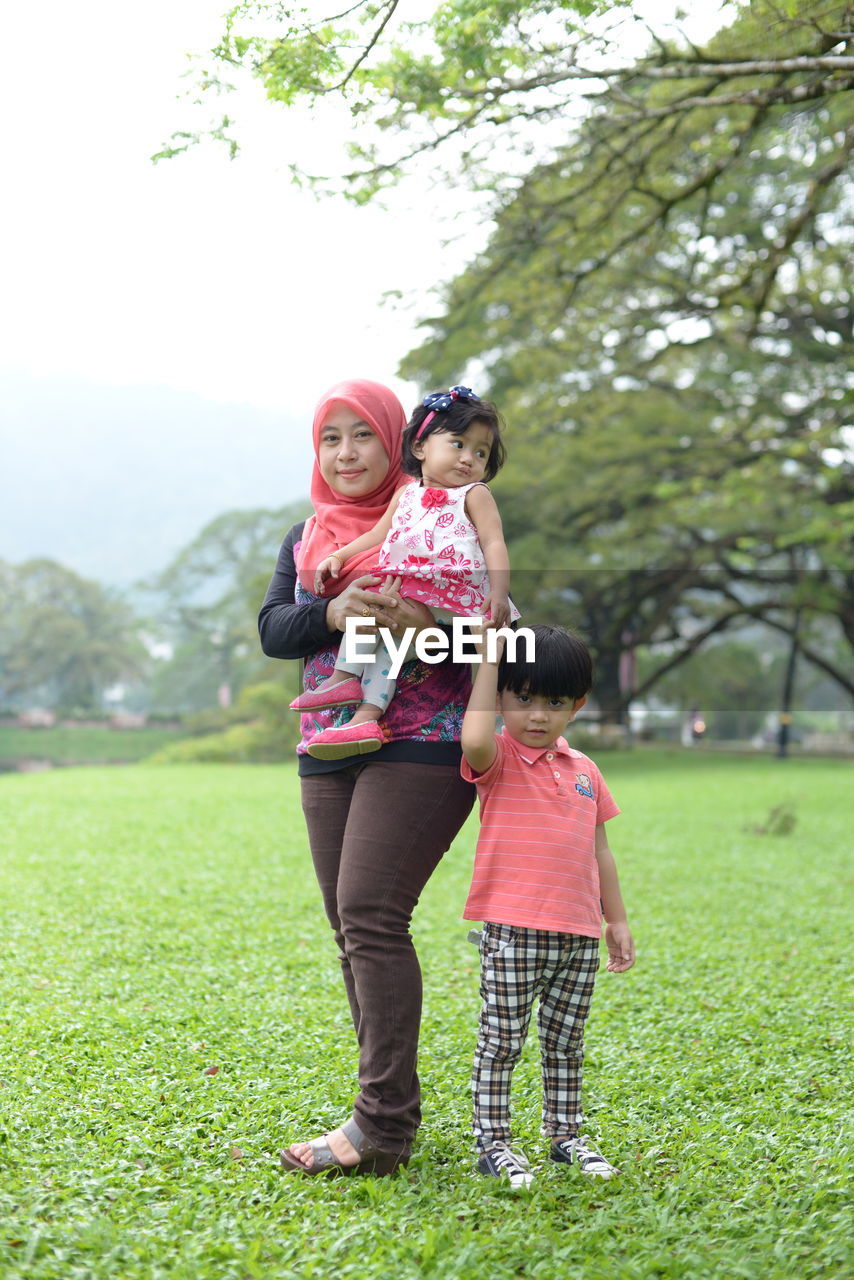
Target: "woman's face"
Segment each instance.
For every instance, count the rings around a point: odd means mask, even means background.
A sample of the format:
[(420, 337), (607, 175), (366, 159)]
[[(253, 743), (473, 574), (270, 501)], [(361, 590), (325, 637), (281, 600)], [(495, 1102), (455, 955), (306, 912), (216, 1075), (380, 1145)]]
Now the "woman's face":
[(332, 406), (319, 433), (318, 463), (323, 478), (333, 491), (345, 497), (356, 498), (369, 494), (381, 484), (389, 470), (389, 458), (381, 440), (372, 427), (359, 417), (357, 413), (345, 405)]

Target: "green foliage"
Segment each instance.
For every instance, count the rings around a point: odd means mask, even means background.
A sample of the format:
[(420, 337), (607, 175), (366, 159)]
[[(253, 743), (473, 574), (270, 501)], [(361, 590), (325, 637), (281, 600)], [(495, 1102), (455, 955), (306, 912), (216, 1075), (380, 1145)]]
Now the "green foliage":
[[(339, 186), (362, 200), (426, 157), (445, 154), (445, 176), (492, 192), (494, 228), (484, 252), (444, 291), (424, 342), (402, 365), (403, 375), (431, 386), (467, 380), (492, 393), (510, 422), (511, 464), (496, 484), (514, 565), (514, 593), (529, 620), (567, 621), (584, 631), (599, 656), (598, 692), (607, 718), (622, 715), (628, 692), (619, 683), (619, 654), (624, 645), (651, 645), (666, 655), (647, 686), (712, 636), (754, 618), (786, 633), (800, 617), (802, 653), (854, 696), (854, 682), (836, 654), (840, 638), (854, 646), (850, 422), (851, 250), (850, 6), (842, 0), (760, 0), (726, 10), (733, 19), (701, 48), (650, 31), (650, 49), (629, 64), (600, 20), (633, 13), (630, 5), (448, 0), (419, 22), (394, 29), (391, 4), (358, 4), (339, 19), (288, 18), (281, 40), (247, 44), (236, 57), (287, 103), (341, 94), (359, 118), (355, 173), (340, 175)], [(252, 17), (283, 18), (278, 6), (246, 3), (231, 10), (230, 32)], [(294, 57), (311, 71), (294, 79)], [(537, 124), (553, 126), (541, 142)], [(508, 176), (511, 151), (521, 160)]]
[[(298, 664), (294, 663), (283, 681), (272, 681), (243, 688), (234, 708), (224, 712), (212, 713), (197, 717), (189, 726), (201, 734), (167, 746), (153, 757), (153, 763), (172, 764), (195, 762), (220, 763), (266, 763), (292, 759), (299, 739), (299, 715), (289, 710), (289, 702), (296, 696), (298, 689)], [(220, 732), (207, 732), (210, 727), (219, 728)]]
[[(276, 1154), (285, 1143), (335, 1125), (350, 1113), (357, 1057), (336, 954), (311, 870), (294, 773), (281, 767), (84, 770), (5, 779), (0, 890), (4, 904), (4, 961), (0, 975), (3, 1036), (0, 1208), (3, 1280), (151, 1280), (233, 1280), (339, 1276), (410, 1280), (582, 1276), (595, 1280), (835, 1280), (851, 1270), (843, 1080), (850, 1071), (852, 1035), (841, 993), (850, 947), (841, 885), (850, 832), (840, 802), (848, 764), (730, 760), (640, 752), (609, 756), (606, 774), (625, 815), (610, 825), (640, 955), (635, 971), (621, 977), (600, 973), (586, 1044), (585, 1091), (590, 1130), (624, 1173), (603, 1185), (547, 1163), (539, 1129), (538, 1053), (530, 1042), (513, 1080), (518, 1142), (539, 1168), (534, 1192), (518, 1197), (474, 1174), (470, 1147), (468, 1079), (478, 1008), (476, 955), (459, 915), (469, 880), (476, 824), (473, 819), (437, 870), (416, 913), (414, 928), (426, 982), (420, 1065), (425, 1119), (410, 1169), (398, 1179), (301, 1180), (280, 1174)], [(794, 834), (761, 837), (744, 829), (790, 799), (798, 804)]]
[(153, 763), (167, 764), (200, 763), (265, 763), (280, 760), (292, 755), (295, 743), (283, 735), (273, 734), (262, 725), (250, 723), (238, 723), (221, 732), (197, 738), (187, 738), (156, 753), (152, 758)]
[[(248, 66), (262, 81), (269, 97), (290, 105), (303, 98), (313, 103), (328, 93), (351, 88), (359, 102), (359, 111), (405, 101), (409, 110), (437, 118), (465, 109), (456, 92), (464, 87), (466, 99), (484, 90), (490, 82), (511, 72), (518, 75), (539, 65), (543, 52), (542, 28), (547, 25), (552, 56), (561, 37), (578, 31), (578, 19), (623, 6), (594, 0), (554, 3), (550, 0), (496, 0), (488, 5), (479, 0), (446, 0), (421, 20), (392, 23), (394, 3), (363, 0), (338, 17), (315, 18), (304, 10), (295, 21), (292, 13), (283, 16), (280, 4), (247, 0), (231, 9), (224, 38), (213, 54), (222, 64)], [(238, 23), (283, 22), (280, 33), (270, 39), (237, 35)], [(391, 43), (377, 40), (386, 30), (394, 35)], [(526, 33), (530, 43), (519, 38)]]
[[(851, 297), (849, 275), (851, 193), (843, 97), (762, 107), (721, 99), (683, 108), (684, 82), (646, 80), (643, 116), (628, 103), (592, 110), (552, 159), (536, 167), (497, 214), (494, 232), (483, 254), (449, 286), (430, 336), (403, 364), (404, 375), (434, 385), (468, 378), (486, 385), (509, 419), (510, 464), (496, 482), (520, 601), (543, 618), (572, 622), (587, 634), (600, 656), (600, 691), (608, 708), (620, 707), (617, 658), (625, 643), (657, 644), (668, 655), (660, 670), (716, 633), (752, 617), (789, 631), (797, 608), (806, 620), (805, 653), (854, 693), (845, 664), (830, 659), (839, 633), (854, 645), (850, 440)], [(770, 39), (753, 6), (707, 46), (710, 59), (780, 56), (820, 45), (819, 33), (803, 24), (774, 26)]]
[[(448, 171), (491, 190), (508, 190), (506, 167), (513, 150), (526, 157), (553, 146), (555, 120), (576, 120), (585, 101), (614, 117), (612, 159), (619, 159), (622, 124), (678, 101), (677, 116), (685, 100), (736, 99), (751, 107), (788, 101), (806, 102), (851, 88), (850, 67), (832, 57), (845, 52), (846, 0), (755, 0), (750, 5), (732, 6), (743, 42), (732, 42), (724, 57), (700, 47), (674, 44), (672, 30), (650, 31), (650, 48), (633, 68), (620, 53), (631, 20), (648, 22), (647, 11), (635, 14), (631, 0), (486, 0), (445, 0), (413, 20), (395, 0), (360, 0), (341, 13), (320, 16), (316, 10), (287, 10), (273, 0), (241, 0), (228, 14), (224, 37), (198, 72), (199, 101), (235, 87), (218, 75), (244, 72), (261, 80), (268, 97), (288, 107), (299, 103), (314, 107), (331, 96), (347, 104), (357, 126), (350, 149), (357, 167), (332, 185), (360, 204), (411, 169), (426, 154), (439, 153)], [(178, 153), (206, 136), (203, 131), (178, 133), (157, 158)], [(226, 117), (208, 128), (208, 136), (238, 147)], [(803, 59), (797, 68), (777, 68), (768, 64), (790, 56)], [(709, 152), (725, 159), (723, 142)]]
[[(741, 736), (748, 737), (760, 729), (769, 710), (779, 709), (784, 660), (783, 654), (764, 654), (757, 644), (743, 641), (729, 641), (709, 645), (659, 680), (655, 686), (655, 696), (667, 702), (673, 702), (685, 712), (696, 703), (713, 731), (717, 715), (729, 716), (736, 711), (740, 713)], [(654, 656), (644, 654), (639, 664), (641, 680), (660, 663)]]
[(288, 528), (309, 513), (309, 504), (301, 501), (277, 510), (255, 509), (228, 512), (214, 519), (184, 548), (150, 586), (154, 609), (175, 649), (171, 660), (157, 665), (150, 694), (154, 706), (184, 712), (217, 705), (218, 690), (225, 685), (235, 697), (246, 683), (270, 674), (274, 666), (263, 658), (258, 641), (256, 619), (281, 541)]
[(16, 566), (0, 562), (0, 700), (6, 705), (26, 705), (36, 701), (47, 707), (76, 707), (86, 711), (99, 709), (104, 690), (118, 681), (136, 678), (147, 669), (147, 652), (137, 632), (139, 622), (120, 596), (48, 559), (34, 559)]

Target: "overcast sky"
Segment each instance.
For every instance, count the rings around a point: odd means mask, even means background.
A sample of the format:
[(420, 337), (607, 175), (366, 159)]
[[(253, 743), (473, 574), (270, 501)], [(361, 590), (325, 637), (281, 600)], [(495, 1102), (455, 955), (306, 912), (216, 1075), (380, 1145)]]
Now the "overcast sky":
[(340, 200), (319, 202), (291, 185), (286, 167), (296, 154), (334, 155), (328, 139), (302, 116), (296, 124), (262, 101), (242, 103), (244, 154), (234, 163), (212, 146), (154, 167), (148, 158), (188, 117), (178, 100), (188, 50), (205, 51), (221, 31), (222, 0), (149, 0), (141, 6), (111, 0), (44, 0), (15, 8), (7, 34), (2, 89), (6, 125), (3, 241), (12, 248), (3, 279), (4, 304), (0, 367), (43, 374), (68, 372), (97, 382), (158, 384), (223, 399), (305, 411), (330, 381), (356, 373), (389, 379), (412, 337), (410, 323), (379, 305), (384, 290), (413, 289), (464, 259), (443, 253), (431, 209), (408, 209), (409, 198), (396, 199), (394, 212), (354, 209)]

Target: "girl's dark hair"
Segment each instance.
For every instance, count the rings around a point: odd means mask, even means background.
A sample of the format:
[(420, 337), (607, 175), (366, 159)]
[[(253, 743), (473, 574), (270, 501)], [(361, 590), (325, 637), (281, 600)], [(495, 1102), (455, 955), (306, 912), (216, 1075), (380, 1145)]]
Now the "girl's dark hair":
[[(442, 432), (458, 435), (463, 435), (474, 422), (482, 422), (492, 430), (492, 443), (483, 479), (490, 482), (505, 463), (506, 452), (501, 436), (503, 421), (495, 405), (485, 400), (458, 400), (454, 401), (448, 409), (436, 412), (418, 440), (423, 441), (436, 432)], [(431, 410), (422, 404), (414, 411), (402, 435), (402, 464), (405, 472), (420, 479), (422, 475), (421, 461), (411, 452), (419, 429)]]
[(498, 673), (498, 690), (554, 698), (565, 698), (575, 701), (587, 695), (593, 684), (593, 662), (588, 646), (580, 637), (560, 627), (536, 625), (529, 628), (534, 637), (533, 660), (525, 658), (526, 646), (521, 637), (517, 645), (518, 659), (508, 663), (506, 651), (501, 660)]

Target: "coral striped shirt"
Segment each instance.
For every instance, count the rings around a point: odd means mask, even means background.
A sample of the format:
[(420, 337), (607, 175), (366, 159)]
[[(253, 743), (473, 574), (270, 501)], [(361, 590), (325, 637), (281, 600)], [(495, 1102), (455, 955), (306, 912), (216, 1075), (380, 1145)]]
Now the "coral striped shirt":
[(495, 736), (497, 755), (489, 770), (476, 776), (465, 759), (461, 765), (462, 777), (476, 784), (480, 805), (481, 828), (476, 850), (472, 883), (463, 914), (463, 918), (596, 937), (601, 936), (602, 920), (598, 867), (595, 856), (595, 827), (620, 813), (595, 763), (582, 753), (569, 747), (564, 737), (548, 748), (530, 749), (517, 741), (504, 730)]

